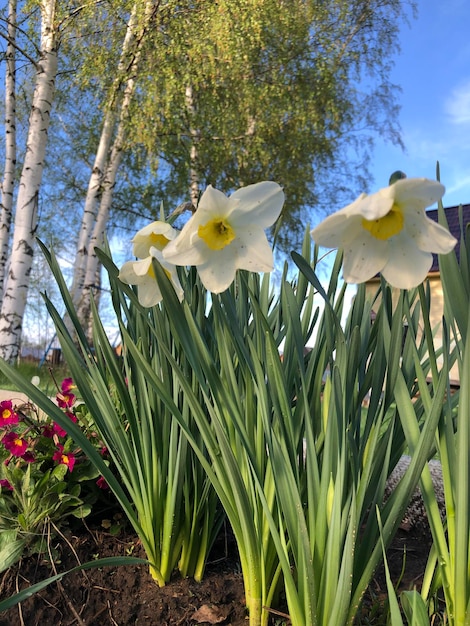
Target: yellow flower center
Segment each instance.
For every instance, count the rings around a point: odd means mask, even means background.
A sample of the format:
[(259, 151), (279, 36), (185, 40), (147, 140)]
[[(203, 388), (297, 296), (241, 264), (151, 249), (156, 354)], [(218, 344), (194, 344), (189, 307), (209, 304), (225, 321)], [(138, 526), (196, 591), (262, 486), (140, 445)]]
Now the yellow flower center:
[(222, 218), (214, 218), (205, 224), (198, 227), (198, 234), (204, 241), (211, 250), (221, 250), (232, 242), (235, 238), (235, 232), (228, 222)]
[(149, 236), (150, 242), (149, 248), (154, 247), (161, 251), (169, 243), (169, 239), (165, 236), (162, 234), (157, 234), (153, 233)]
[(384, 216), (375, 220), (370, 220), (362, 219), (362, 224), (363, 228), (370, 232), (372, 236), (380, 240), (387, 240), (399, 233), (403, 229), (404, 219), (403, 213), (401, 209), (398, 205), (394, 204), (389, 212)]
[(2, 412), (1, 416), (3, 419), (7, 419), (11, 417), (11, 411), (8, 409), (4, 409)]

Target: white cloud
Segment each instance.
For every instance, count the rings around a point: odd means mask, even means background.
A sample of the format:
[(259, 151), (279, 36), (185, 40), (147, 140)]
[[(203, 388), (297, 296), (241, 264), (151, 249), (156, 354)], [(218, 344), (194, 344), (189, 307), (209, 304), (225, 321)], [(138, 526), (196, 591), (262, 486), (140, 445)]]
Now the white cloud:
[(445, 103), (445, 108), (451, 122), (458, 125), (470, 123), (470, 81), (467, 82), (454, 89)]

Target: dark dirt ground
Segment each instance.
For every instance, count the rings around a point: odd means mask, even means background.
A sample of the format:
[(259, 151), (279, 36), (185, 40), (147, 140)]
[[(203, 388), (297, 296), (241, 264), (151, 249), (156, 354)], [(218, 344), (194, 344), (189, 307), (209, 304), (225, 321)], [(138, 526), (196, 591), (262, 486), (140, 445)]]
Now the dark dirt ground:
[[(203, 582), (199, 583), (176, 576), (166, 587), (158, 588), (152, 579), (146, 566), (130, 566), (95, 568), (65, 576), (60, 583), (54, 583), (41, 592), (6, 612), (0, 614), (0, 626), (192, 626), (214, 624), (225, 626), (247, 626), (242, 578), (233, 541), (224, 533), (216, 543), (212, 551)], [(57, 571), (63, 571), (98, 557), (130, 555), (145, 557), (137, 538), (130, 533), (122, 532), (116, 538), (100, 528), (70, 534), (67, 539), (53, 542), (61, 563), (56, 566)], [(400, 530), (388, 552), (388, 560), (393, 579), (397, 582), (401, 578), (399, 590), (419, 587), (421, 575), (424, 570), (430, 544), (429, 538), (421, 532)], [(8, 597), (20, 589), (56, 573), (50, 563), (35, 556), (24, 560), (0, 576), (0, 598)], [(377, 610), (387, 597), (383, 573), (378, 571), (364, 599), (362, 615), (358, 623), (381, 626), (385, 623), (384, 611)], [(290, 623), (280, 615), (273, 614), (271, 626), (279, 626)], [(406, 569), (401, 577), (404, 559)]]

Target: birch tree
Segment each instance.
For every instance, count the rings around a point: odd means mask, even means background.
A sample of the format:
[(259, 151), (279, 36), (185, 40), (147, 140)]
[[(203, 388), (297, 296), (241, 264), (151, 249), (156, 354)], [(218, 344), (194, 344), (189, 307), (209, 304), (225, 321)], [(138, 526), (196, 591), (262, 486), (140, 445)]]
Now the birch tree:
[(40, 37), (40, 55), (36, 65), (35, 85), (29, 121), (26, 150), (17, 193), (13, 239), (8, 272), (0, 316), (0, 357), (10, 362), (14, 362), (19, 354), (24, 314), (34, 250), (34, 240), (37, 224), (38, 199), (44, 165), (48, 131), (58, 65), (59, 31), (56, 13), (57, 9), (57, 0), (41, 0), (39, 4), (41, 16)]
[[(146, 0), (145, 3), (137, 2), (133, 5), (127, 26), (115, 79), (111, 87), (109, 100), (104, 114), (102, 130), (86, 196), (83, 216), (77, 248), (73, 282), (71, 291), (78, 315), (85, 327), (91, 323), (90, 308), (90, 297), (99, 275), (99, 262), (94, 248), (102, 246), (112, 203), (114, 189), (125, 143), (127, 123), (130, 105), (135, 91), (141, 53), (148, 28), (155, 19), (162, 0)], [(91, 326), (88, 332), (91, 336)]]
[(77, 245), (77, 250), (75, 259), (73, 280), (71, 292), (76, 305), (84, 285), (87, 266), (87, 258), (103, 189), (103, 184), (108, 166), (118, 113), (123, 82), (126, 81), (128, 68), (132, 63), (133, 51), (138, 20), (137, 4), (134, 4), (127, 26), (115, 78), (112, 83), (105, 107), (101, 131), (85, 198), (82, 218)]
[(16, 87), (15, 83), (16, 69), (16, 36), (17, 4), (16, 0), (9, 0), (8, 5), (6, 58), (5, 83), (5, 161), (3, 178), (1, 188), (0, 238), (0, 304), (2, 300), (9, 247), (9, 241), (13, 207), (13, 200), (16, 165)]

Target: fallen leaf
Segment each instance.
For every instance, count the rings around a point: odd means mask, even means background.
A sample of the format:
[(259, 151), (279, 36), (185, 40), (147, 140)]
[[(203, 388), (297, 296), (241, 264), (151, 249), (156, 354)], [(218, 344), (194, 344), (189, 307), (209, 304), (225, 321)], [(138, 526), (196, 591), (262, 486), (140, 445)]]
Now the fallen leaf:
[(227, 609), (222, 610), (220, 607), (211, 605), (202, 605), (193, 615), (191, 619), (200, 623), (218, 624), (226, 620), (228, 615)]

